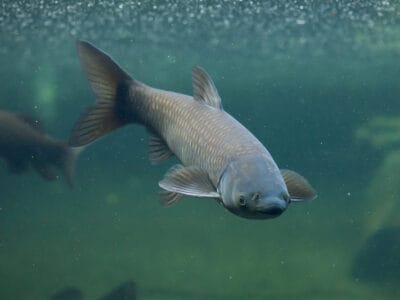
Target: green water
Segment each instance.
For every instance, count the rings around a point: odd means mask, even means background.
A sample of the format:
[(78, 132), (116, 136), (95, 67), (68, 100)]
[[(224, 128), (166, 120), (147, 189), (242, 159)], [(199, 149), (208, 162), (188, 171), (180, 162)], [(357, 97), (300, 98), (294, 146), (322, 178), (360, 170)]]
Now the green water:
[[(398, 145), (400, 122), (400, 8), (396, 1), (336, 1), (332, 4), (302, 1), (194, 1), (186, 3), (175, 1), (2, 1), (0, 5), (0, 109), (31, 113), (42, 119), (49, 134), (65, 140), (80, 112), (93, 102), (94, 97), (79, 64), (75, 43), (77, 39), (88, 40), (108, 53), (135, 78), (156, 87), (191, 94), (191, 68), (196, 65), (203, 66), (214, 80), (222, 99), (224, 108), (255, 134), (270, 151), (280, 167), (293, 169), (307, 177), (319, 193), (318, 199), (310, 203), (293, 204), (282, 216), (272, 220), (256, 221), (238, 218), (211, 200), (186, 197), (174, 207), (165, 208), (158, 204), (158, 182), (175, 160), (152, 167), (147, 160), (147, 134), (144, 129), (133, 125), (118, 130), (88, 147), (80, 156), (77, 166), (74, 189), (70, 190), (62, 179), (56, 182), (46, 182), (33, 172), (17, 176), (8, 174), (0, 165), (0, 299), (47, 299), (58, 290), (71, 286), (79, 288), (87, 299), (97, 299), (128, 279), (135, 281), (140, 299), (398, 299), (400, 292), (400, 218), (400, 186)], [(373, 133), (356, 134), (378, 117), (384, 120), (377, 130), (378, 136), (390, 133), (390, 138), (377, 145), (373, 143)], [(373, 239), (388, 228), (396, 234)]]

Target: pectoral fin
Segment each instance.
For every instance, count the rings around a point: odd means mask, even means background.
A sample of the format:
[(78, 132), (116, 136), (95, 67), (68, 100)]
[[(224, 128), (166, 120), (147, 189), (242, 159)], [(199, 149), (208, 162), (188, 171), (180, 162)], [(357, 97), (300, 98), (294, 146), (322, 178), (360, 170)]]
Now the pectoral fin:
[(293, 171), (285, 169), (282, 169), (281, 172), (283, 178), (286, 184), (290, 197), (291, 201), (296, 202), (307, 201), (315, 199), (317, 195), (315, 190), (305, 178), (299, 174)]
[(163, 180), (159, 181), (159, 186), (164, 190), (161, 194), (161, 202), (166, 205), (169, 205), (177, 202), (184, 195), (197, 197), (220, 198), (219, 194), (216, 190), (209, 178), (208, 173), (198, 167), (185, 167), (181, 165), (176, 165), (167, 172)]
[(160, 203), (164, 206), (170, 206), (175, 204), (180, 201), (183, 196), (183, 194), (179, 194), (174, 192), (170, 192), (165, 190), (161, 190), (159, 194), (160, 194)]

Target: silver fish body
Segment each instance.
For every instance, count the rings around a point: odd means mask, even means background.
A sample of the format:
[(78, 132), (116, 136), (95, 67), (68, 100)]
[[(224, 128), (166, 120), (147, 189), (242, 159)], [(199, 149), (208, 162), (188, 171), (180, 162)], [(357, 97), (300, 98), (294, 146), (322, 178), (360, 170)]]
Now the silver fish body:
[(168, 92), (142, 86), (135, 94), (143, 108), (144, 117), (142, 122), (163, 138), (169, 148), (185, 166), (197, 166), (202, 169), (206, 170), (213, 184), (217, 186), (220, 177), (229, 162), (244, 156), (262, 156), (269, 160), (274, 161), (266, 149), (245, 127), (223, 110), (205, 104), (195, 100), (191, 97), (185, 95)]
[(167, 205), (177, 202), (184, 195), (199, 197), (215, 198), (233, 213), (246, 218), (262, 219), (274, 217), (282, 213), (287, 207), (291, 200), (298, 201), (315, 198), (315, 191), (302, 176), (292, 171), (280, 171), (269, 152), (255, 136), (229, 114), (223, 110), (220, 97), (212, 81), (205, 71), (197, 67), (193, 68), (193, 83), (194, 93), (193, 97), (177, 93), (152, 88), (132, 78), (124, 71), (108, 56), (87, 42), (78, 42), (78, 49), (82, 64), (93, 90), (97, 97), (97, 102), (82, 115), (74, 127), (70, 140), (71, 146), (80, 146), (90, 143), (114, 129), (130, 123), (138, 123), (146, 126), (149, 132), (149, 157), (151, 162), (158, 163), (174, 155), (183, 163), (170, 169), (159, 185), (162, 189), (162, 203)]

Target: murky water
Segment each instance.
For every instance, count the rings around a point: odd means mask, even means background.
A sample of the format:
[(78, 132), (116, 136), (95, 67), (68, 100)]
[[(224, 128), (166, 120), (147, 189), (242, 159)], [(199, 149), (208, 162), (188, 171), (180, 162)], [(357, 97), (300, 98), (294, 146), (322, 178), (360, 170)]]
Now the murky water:
[(191, 68), (199, 64), (211, 75), (221, 96), (224, 108), (255, 134), (271, 152), (280, 167), (295, 170), (306, 176), (318, 191), (319, 197), (311, 203), (293, 204), (280, 218), (263, 221), (242, 219), (228, 212), (212, 200), (186, 197), (174, 207), (164, 208), (158, 204), (158, 182), (175, 160), (151, 167), (147, 159), (147, 133), (142, 127), (132, 125), (118, 130), (86, 148), (78, 160), (74, 189), (70, 190), (63, 180), (47, 183), (33, 171), (19, 176), (9, 174), (4, 166), (0, 166), (0, 299), (48, 299), (58, 291), (71, 287), (79, 289), (85, 299), (100, 299), (124, 282), (134, 281), (138, 299), (398, 299), (400, 292), (400, 219), (399, 134), (400, 124), (400, 26), (400, 5), (395, 1), (339, 1), (323, 4), (312, 1), (63, 1), (4, 1), (0, 3), (0, 109), (33, 114), (42, 120), (48, 133), (66, 140), (77, 117), (95, 99), (79, 64), (75, 42), (79, 39), (90, 41), (108, 53), (135, 78), (156, 87), (192, 95)]

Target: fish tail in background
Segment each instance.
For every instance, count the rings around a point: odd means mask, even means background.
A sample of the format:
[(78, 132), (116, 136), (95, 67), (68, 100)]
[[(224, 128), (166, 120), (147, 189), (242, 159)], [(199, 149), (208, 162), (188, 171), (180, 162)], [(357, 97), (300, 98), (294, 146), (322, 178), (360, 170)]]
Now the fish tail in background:
[(62, 142), (55, 141), (54, 145), (47, 148), (48, 151), (36, 154), (31, 161), (33, 167), (44, 179), (49, 180), (54, 180), (58, 178), (56, 168), (60, 170), (64, 176), (68, 184), (72, 189), (73, 185), (73, 182), (75, 170), (75, 166), (77, 158), (82, 151), (83, 151), (84, 147), (69, 147), (66, 143)]
[(65, 146), (64, 154), (63, 158), (61, 162), (61, 168), (64, 176), (69, 186), (72, 188), (74, 184), (73, 181), (74, 180), (75, 168), (76, 162), (79, 155), (84, 149), (86, 147), (71, 147)]
[(87, 109), (80, 117), (73, 128), (69, 141), (69, 145), (73, 147), (79, 147), (93, 142), (113, 130), (130, 123), (137, 122), (135, 114), (130, 105), (130, 99), (129, 95), (131, 86), (139, 83), (133, 79), (123, 70), (106, 54), (93, 46), (89, 43), (82, 41), (78, 41), (77, 46), (80, 60), (96, 98), (95, 104)]

